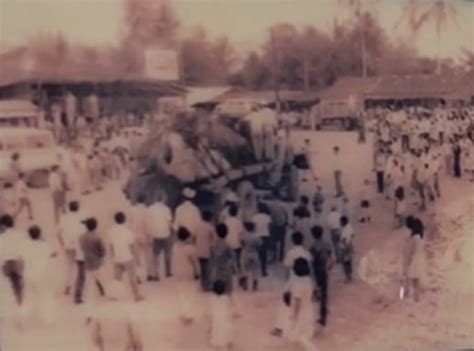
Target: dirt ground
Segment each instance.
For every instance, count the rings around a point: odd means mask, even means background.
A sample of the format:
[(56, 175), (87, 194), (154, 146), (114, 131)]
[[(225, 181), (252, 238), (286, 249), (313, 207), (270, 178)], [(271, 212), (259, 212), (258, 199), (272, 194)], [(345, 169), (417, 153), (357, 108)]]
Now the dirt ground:
[[(380, 259), (378, 263), (390, 283), (367, 282), (358, 278), (351, 284), (344, 284), (341, 267), (334, 267), (330, 279), (330, 313), (328, 326), (316, 335), (313, 342), (319, 350), (342, 351), (361, 351), (442, 350), (474, 347), (474, 227), (473, 185), (464, 181), (446, 180), (443, 184), (444, 195), (441, 201), (423, 217), (428, 225), (428, 239), (429, 270), (421, 301), (416, 303), (409, 299), (399, 301), (395, 276), (397, 231), (392, 229), (391, 204), (382, 198), (375, 199), (375, 223), (361, 225), (355, 224), (357, 262), (372, 250)], [(208, 342), (209, 321), (206, 316), (208, 295), (200, 295), (196, 310), (196, 321), (185, 327), (178, 321), (175, 302), (175, 288), (172, 282), (166, 280), (158, 283), (146, 283), (142, 287), (146, 300), (130, 306), (143, 334), (146, 351), (210, 350)], [(27, 324), (20, 329), (13, 327), (9, 321), (2, 323), (3, 351), (91, 351), (84, 319), (79, 307), (75, 306), (60, 293), (61, 261), (57, 258), (57, 271), (52, 271), (47, 283), (57, 291), (54, 312), (57, 318), (49, 327), (35, 327)], [(237, 292), (235, 298), (238, 315), (234, 322), (236, 331), (234, 350), (279, 351), (301, 350), (298, 346), (272, 336), (269, 332), (274, 325), (282, 286), (280, 268), (274, 267), (269, 278), (262, 281), (262, 291), (255, 293)], [(344, 163), (350, 171), (345, 176), (350, 195), (356, 194), (363, 179), (372, 176), (370, 144), (357, 145), (356, 135), (347, 133), (343, 137), (337, 135), (341, 148), (345, 150)], [(116, 184), (108, 184), (104, 190), (83, 200), (86, 210), (100, 218), (102, 231), (110, 225), (111, 214), (116, 210), (125, 208), (127, 203)], [(329, 197), (333, 190), (330, 156), (335, 135), (311, 132), (316, 168)], [(34, 190), (36, 217), (47, 233), (49, 241), (54, 242), (50, 195), (44, 190)], [(111, 334), (116, 343), (110, 350), (122, 350), (119, 340), (120, 326), (110, 323)], [(28, 226), (26, 220), (21, 226)], [(302, 140), (301, 135), (294, 138)]]

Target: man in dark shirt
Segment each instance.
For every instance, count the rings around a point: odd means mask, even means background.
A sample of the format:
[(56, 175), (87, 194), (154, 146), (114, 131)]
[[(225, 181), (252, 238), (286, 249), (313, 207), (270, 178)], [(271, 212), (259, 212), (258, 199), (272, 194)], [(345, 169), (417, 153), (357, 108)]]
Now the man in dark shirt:
[(314, 239), (314, 243), (311, 248), (310, 251), (313, 257), (313, 272), (315, 280), (319, 290), (320, 303), (319, 322), (322, 326), (326, 325), (328, 310), (328, 271), (332, 265), (331, 245), (323, 239), (323, 228), (320, 226), (315, 226), (310, 230)]
[(97, 220), (94, 218), (89, 218), (82, 222), (86, 226), (86, 231), (79, 238), (79, 249), (82, 250), (83, 256), (83, 260), (77, 260), (78, 268), (78, 273), (76, 281), (75, 296), (75, 303), (78, 304), (83, 303), (82, 298), (85, 282), (86, 284), (86, 274), (91, 276), (95, 283), (99, 291), (100, 295), (104, 296), (105, 292), (98, 273), (103, 263), (105, 255), (105, 246), (102, 240), (96, 232), (97, 226)]

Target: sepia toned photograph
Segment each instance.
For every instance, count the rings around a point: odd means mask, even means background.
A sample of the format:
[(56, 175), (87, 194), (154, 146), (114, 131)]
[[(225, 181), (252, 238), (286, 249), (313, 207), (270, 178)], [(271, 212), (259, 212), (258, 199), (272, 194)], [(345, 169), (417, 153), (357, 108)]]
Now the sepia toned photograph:
[(462, 0), (0, 0), (0, 351), (474, 351), (474, 1)]

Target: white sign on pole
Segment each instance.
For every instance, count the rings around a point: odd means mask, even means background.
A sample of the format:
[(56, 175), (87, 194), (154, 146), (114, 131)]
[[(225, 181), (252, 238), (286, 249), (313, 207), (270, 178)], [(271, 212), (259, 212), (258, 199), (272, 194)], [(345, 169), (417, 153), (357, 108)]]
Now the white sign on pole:
[(165, 80), (169, 80), (174, 81), (179, 80), (178, 58), (176, 52), (172, 50), (153, 49), (149, 49), (145, 51), (145, 73), (146, 77), (153, 79)]

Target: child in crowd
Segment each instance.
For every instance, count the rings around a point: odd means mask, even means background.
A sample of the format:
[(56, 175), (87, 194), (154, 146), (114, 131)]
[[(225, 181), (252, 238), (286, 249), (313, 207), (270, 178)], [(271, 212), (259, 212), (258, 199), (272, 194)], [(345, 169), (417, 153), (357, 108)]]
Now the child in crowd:
[(26, 182), (26, 177), (24, 173), (20, 173), (17, 180), (15, 184), (15, 192), (16, 198), (18, 202), (18, 207), (14, 215), (15, 218), (20, 214), (25, 206), (27, 211), (29, 220), (33, 220), (33, 215), (32, 204), (31, 204), (29, 188)]
[(196, 299), (198, 292), (198, 286), (194, 278), (194, 273), (197, 269), (197, 265), (195, 261), (195, 255), (194, 246), (192, 242), (191, 234), (186, 228), (181, 226), (178, 230), (177, 235), (177, 241), (174, 247), (172, 260), (173, 273), (174, 273), (172, 278), (175, 285), (175, 290), (178, 296), (179, 302), (179, 319), (185, 324), (193, 323), (193, 318), (195, 314), (196, 303)]
[(255, 224), (252, 222), (247, 222), (244, 224), (245, 228), (245, 232), (243, 236), (243, 240), (242, 261), (242, 277), (241, 284), (243, 289), (247, 291), (250, 281), (252, 284), (252, 288), (254, 291), (258, 290), (259, 268), (259, 258), (258, 251), (262, 241), (260, 237), (256, 235), (255, 228)]
[(217, 237), (211, 252), (211, 270), (212, 268), (211, 276), (213, 280), (220, 280), (224, 282), (227, 295), (228, 294), (232, 294), (233, 278), (238, 271), (235, 253), (226, 241), (226, 238), (228, 234), (228, 227), (222, 223), (216, 226), (216, 231)]
[(340, 258), (343, 268), (344, 273), (346, 278), (346, 282), (352, 282), (352, 264), (354, 252), (353, 245), (353, 241), (354, 233), (352, 227), (349, 222), (348, 217), (342, 216), (340, 220), (341, 226), (341, 237)]
[(211, 320), (210, 341), (211, 346), (216, 350), (227, 350), (231, 349), (233, 340), (232, 339), (233, 330), (232, 321), (231, 303), (230, 298), (226, 293), (228, 289), (226, 286), (224, 281), (220, 280), (216, 280), (213, 284), (212, 289), (214, 294), (211, 298), (210, 315)]
[(372, 221), (371, 214), (371, 210), (370, 195), (369, 197), (370, 191), (370, 183), (368, 179), (365, 179), (363, 183), (363, 187), (359, 196), (360, 202), (360, 213), (361, 213), (359, 221), (361, 223), (371, 222)]

